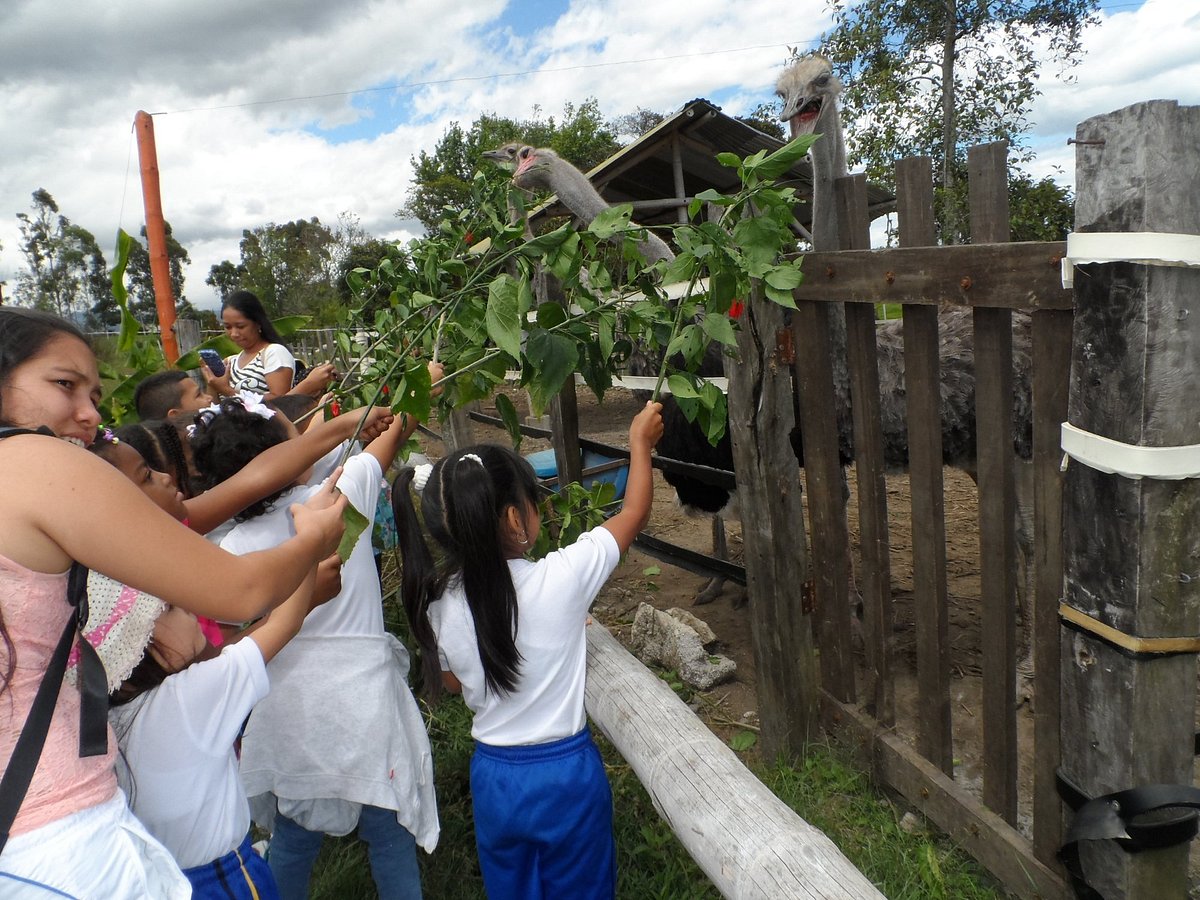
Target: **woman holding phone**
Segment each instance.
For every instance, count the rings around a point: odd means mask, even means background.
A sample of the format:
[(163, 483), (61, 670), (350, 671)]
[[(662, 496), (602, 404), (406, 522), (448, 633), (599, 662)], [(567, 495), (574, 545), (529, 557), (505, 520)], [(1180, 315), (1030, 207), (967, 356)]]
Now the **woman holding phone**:
[(233, 396), (244, 390), (263, 395), (266, 400), (291, 393), (299, 393), (319, 397), (327, 389), (335, 374), (334, 365), (327, 363), (316, 366), (298, 383), (294, 385), (296, 360), (277, 332), (256, 295), (246, 290), (236, 290), (223, 302), (221, 313), (223, 327), (230, 340), (239, 347), (241, 352), (224, 359), (224, 372), (218, 373), (206, 361), (205, 374), (210, 388), (219, 396)]

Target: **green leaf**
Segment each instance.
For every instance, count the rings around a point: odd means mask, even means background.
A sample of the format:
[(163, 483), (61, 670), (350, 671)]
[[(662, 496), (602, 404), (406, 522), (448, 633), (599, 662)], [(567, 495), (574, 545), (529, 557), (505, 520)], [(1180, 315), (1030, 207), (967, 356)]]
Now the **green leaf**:
[(598, 338), (602, 359), (606, 362), (610, 359), (615, 344), (614, 323), (612, 316), (603, 314), (599, 317), (598, 328)]
[(728, 152), (717, 153), (717, 161), (722, 165), (731, 168), (740, 168), (742, 165), (742, 160), (737, 154)]
[(546, 302), (539, 306), (537, 312), (537, 327), (548, 330), (566, 322), (568, 317), (566, 312), (560, 304), (553, 302)]
[(119, 228), (117, 244), (117, 257), (111, 270), (110, 278), (113, 296), (121, 311), (121, 325), (118, 340), (118, 351), (123, 354), (128, 354), (132, 349), (137, 338), (139, 325), (128, 307), (128, 293), (124, 283), (124, 274), (135, 239)]
[(774, 181), (807, 155), (812, 145), (820, 135), (809, 134), (797, 137), (783, 147), (762, 159), (754, 167), (754, 172), (760, 179)]
[(494, 398), (497, 411), (512, 441), (514, 449), (519, 450), (523, 439), (523, 435), (520, 429), (519, 417), (516, 408), (507, 394), (498, 391)]
[(574, 342), (559, 333), (538, 330), (530, 333), (526, 348), (526, 356), (533, 370), (527, 381), (531, 399), (540, 410), (559, 392), (568, 377), (572, 377), (578, 363), (578, 351)]
[(667, 382), (671, 393), (677, 400), (696, 399), (700, 396), (689, 377), (683, 374), (676, 374), (669, 375)]
[(788, 264), (775, 267), (765, 274), (765, 281), (769, 285), (780, 290), (793, 290), (803, 282), (803, 276), (800, 270)]
[(369, 520), (351, 504), (347, 503), (343, 510), (342, 518), (345, 525), (345, 530), (337, 549), (338, 557), (345, 563), (353, 551), (358, 540), (370, 524)]
[(518, 309), (518, 289), (515, 280), (507, 274), (502, 274), (492, 281), (489, 287), (488, 300), (485, 319), (488, 336), (500, 349), (514, 358), (519, 360), (521, 352), (521, 321)]
[(642, 575), (649, 577), (660, 575), (662, 571), (661, 567), (656, 565), (652, 565), (643, 569)]
[(627, 203), (609, 207), (602, 211), (589, 225), (587, 230), (601, 239), (607, 239), (619, 232), (627, 230), (630, 226), (630, 222), (632, 214), (632, 205)]
[(304, 327), (312, 318), (306, 315), (291, 315), (272, 320), (272, 323), (281, 337), (285, 338), (294, 334)]
[(736, 345), (736, 335), (730, 319), (725, 315), (718, 313), (707, 313), (701, 321), (701, 325), (705, 333), (714, 340), (724, 345)]
[(757, 735), (752, 732), (743, 730), (735, 734), (730, 740), (730, 748), (738, 752), (744, 752), (754, 747), (757, 742)]

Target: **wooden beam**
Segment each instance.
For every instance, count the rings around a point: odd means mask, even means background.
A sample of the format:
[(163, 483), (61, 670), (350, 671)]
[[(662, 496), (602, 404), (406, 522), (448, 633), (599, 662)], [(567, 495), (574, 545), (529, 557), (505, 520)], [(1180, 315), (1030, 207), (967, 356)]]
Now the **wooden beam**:
[[(1016, 634), (1015, 462), (1012, 429), (1013, 416), (1012, 311), (977, 306), (974, 310), (975, 389), (979, 504), (980, 577), (983, 645), (983, 758), (985, 803), (1011, 824), (1016, 824), (1018, 803), (1017, 780), (1018, 765), (1015, 690)], [(968, 154), (970, 223), (972, 239), (981, 242), (1005, 242), (1010, 232), (1007, 175), (1007, 141), (971, 147)]]
[[(949, 611), (947, 593), (938, 319), (936, 307), (909, 305), (904, 307), (903, 322), (910, 472), (911, 528), (918, 695), (918, 745), (924, 757), (946, 774), (953, 776), (953, 761), (950, 674)], [(903, 160), (897, 166), (897, 188), (899, 211), (899, 240), (902, 247), (927, 246), (936, 242), (933, 208), (932, 161), (928, 156)]]
[[(877, 339), (874, 306), (852, 304), (846, 307), (848, 360), (850, 376), (861, 555), (859, 578), (862, 588), (864, 629), (868, 683), (863, 687), (868, 709), (882, 725), (892, 725), (895, 719), (894, 646), (894, 619), (892, 606), (890, 560)], [(867, 210), (867, 177), (861, 174), (839, 179), (834, 183), (841, 246), (851, 250), (870, 246), (870, 223)]]
[(827, 836), (803, 820), (750, 773), (732, 751), (663, 682), (638, 661), (603, 627), (594, 623), (587, 628), (588, 656), (585, 700), (588, 714), (631, 766), (682, 844), (724, 897), (812, 900), (883, 900), (883, 895), (853, 866)]
[[(1074, 279), (1076, 300), (1068, 420), (1081, 429), (1125, 443), (1147, 446), (1200, 445), (1196, 400), (1200, 393), (1199, 270), (1117, 262), (1082, 266)], [(1072, 460), (1064, 484), (1066, 604), (1130, 636), (1180, 637), (1200, 634), (1200, 580), (1195, 577), (1200, 550), (1200, 480), (1164, 481), (1105, 474)], [(1197, 697), (1196, 655), (1130, 657), (1088, 632), (1068, 631), (1063, 642), (1062, 769), (1089, 796), (1149, 783), (1193, 784), (1194, 728)], [(1155, 100), (1084, 121), (1077, 129), (1076, 232), (1146, 232), (1200, 234), (1200, 107)], [(1188, 844), (1127, 855), (1108, 842), (1086, 842), (1080, 849), (1086, 877), (1107, 899), (1184, 897), (1188, 887)]]
[(1061, 287), (1061, 264), (1066, 242), (1030, 242), (823, 252), (806, 253), (802, 267), (806, 280), (793, 292), (796, 300), (853, 300), (858, 302), (991, 307), (1014, 309), (1071, 309), (1072, 295)]

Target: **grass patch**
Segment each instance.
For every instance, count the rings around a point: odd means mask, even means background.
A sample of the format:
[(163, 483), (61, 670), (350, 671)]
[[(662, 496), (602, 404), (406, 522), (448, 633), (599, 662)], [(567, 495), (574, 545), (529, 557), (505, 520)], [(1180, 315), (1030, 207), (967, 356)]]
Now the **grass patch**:
[[(1007, 893), (966, 854), (924, 822), (910, 832), (899, 825), (904, 811), (870, 783), (839, 746), (816, 743), (805, 760), (795, 765), (755, 763), (753, 753), (741, 754), (765, 785), (812, 825), (826, 833), (842, 851), (890, 900), (1002, 900)], [(623, 900), (716, 900), (721, 896), (665, 824), (631, 768), (595, 728), (613, 793), (618, 872), (617, 896)], [(436, 851), (430, 855), (418, 850), (424, 895), (431, 900), (481, 900), (486, 897), (476, 856), (469, 786), (469, 762), (473, 744), (470, 735), (470, 713), (459, 697), (449, 696), (426, 714), (433, 754), (441, 833)], [(356, 900), (376, 897), (364, 844), (350, 836), (326, 841), (315, 867), (310, 896), (332, 900)], [(404, 615), (392, 597), (383, 604), (388, 628), (405, 639)], [(681, 685), (676, 690), (686, 698), (690, 693)], [(670, 684), (673, 673), (661, 673)]]

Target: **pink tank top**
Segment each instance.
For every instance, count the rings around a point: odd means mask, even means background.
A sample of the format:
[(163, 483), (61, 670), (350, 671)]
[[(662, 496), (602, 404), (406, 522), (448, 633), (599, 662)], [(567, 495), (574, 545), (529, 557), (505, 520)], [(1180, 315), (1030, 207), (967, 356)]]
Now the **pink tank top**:
[[(0, 691), (0, 759), (6, 767), (51, 655), (73, 610), (66, 601), (67, 574), (53, 575), (34, 572), (0, 555), (0, 615), (14, 648), (16, 667), (11, 681)], [(35, 775), (11, 830), (13, 835), (22, 834), (111, 798), (116, 790), (115, 761), (116, 739), (109, 728), (107, 755), (79, 758), (79, 689), (63, 683)], [(0, 675), (7, 670), (10, 657), (6, 646), (0, 640)]]

